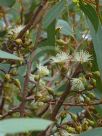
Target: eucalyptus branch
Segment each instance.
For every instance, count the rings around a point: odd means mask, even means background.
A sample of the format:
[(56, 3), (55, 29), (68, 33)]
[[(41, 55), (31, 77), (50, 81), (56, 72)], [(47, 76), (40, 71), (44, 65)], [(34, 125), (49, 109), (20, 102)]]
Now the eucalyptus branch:
[[(24, 87), (22, 95), (23, 97), (22, 98), (22, 102), (20, 107), (21, 111), (20, 109), (21, 116), (24, 116), (24, 110), (26, 99), (26, 98), (28, 91), (29, 78), (31, 73), (31, 69), (33, 58), (34, 60), (35, 50), (36, 49), (38, 42), (38, 40), (40, 36), (39, 34), (40, 34), (41, 23), (39, 23), (37, 31), (37, 34), (35, 43), (34, 48), (31, 54), (31, 57), (28, 59), (27, 64), (27, 70), (24, 82)], [(44, 11), (46, 4), (47, 1), (46, 0), (44, 1), (43, 2), (40, 6), (36, 12), (33, 16), (31, 20), (30, 19), (30, 23), (27, 23), (29, 24), (25, 27), (26, 28), (22, 30), (18, 36), (18, 37), (21, 36), (22, 37), (26, 31), (24, 30), (30, 29), (28, 28), (37, 23), (38, 23), (38, 18), (40, 22), (41, 21), (43, 16), (41, 15), (43, 15), (45, 10)]]
[(72, 65), (71, 68), (72, 70), (69, 77), (68, 76), (68, 81), (65, 92), (62, 94), (54, 108), (54, 109), (51, 116), (51, 120), (55, 120), (57, 114), (59, 110), (63, 104), (64, 100), (67, 98), (70, 93), (71, 89), (70, 80), (74, 75), (76, 71), (76, 70), (79, 66), (79, 63), (76, 63)]
[(20, 106), (16, 106), (18, 107), (15, 107), (10, 110), (6, 113), (0, 116), (0, 119), (3, 119), (8, 116), (16, 112), (20, 112), (19, 111)]
[(21, 24), (23, 24), (24, 16), (23, 18), (24, 14), (24, 9), (22, 0), (18, 2), (20, 2), (20, 7), (21, 5), (20, 10), (20, 18)]
[(63, 104), (64, 101), (67, 97), (69, 95), (71, 86), (70, 85), (70, 81), (68, 81), (66, 89), (64, 93), (63, 93), (55, 106), (51, 115), (51, 120), (55, 120), (56, 118), (56, 116), (60, 108)]
[(18, 34), (17, 38), (21, 38), (22, 39), (27, 30), (29, 30), (31, 28), (32, 24), (34, 28), (39, 22), (42, 17), (47, 6), (47, 0), (42, 0), (41, 4), (40, 5), (37, 9), (36, 12), (35, 11), (32, 17), (29, 21), (27, 25), (25, 26), (23, 30), (20, 30), (22, 31)]
[[(79, 104), (73, 103), (66, 103), (68, 102), (61, 104), (64, 106), (88, 106), (101, 105), (102, 103), (102, 101), (98, 101), (96, 102), (92, 103), (94, 102), (86, 103), (77, 103)], [(55, 105), (56, 102), (52, 101), (53, 102), (48, 102), (49, 104), (54, 105)]]

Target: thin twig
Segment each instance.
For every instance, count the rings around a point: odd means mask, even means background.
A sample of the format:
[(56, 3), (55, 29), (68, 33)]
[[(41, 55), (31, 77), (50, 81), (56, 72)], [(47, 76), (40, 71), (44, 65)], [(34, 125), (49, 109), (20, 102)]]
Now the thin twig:
[(68, 81), (67, 85), (66, 90), (61, 96), (57, 103), (56, 104), (51, 115), (51, 120), (55, 120), (56, 118), (56, 116), (60, 108), (63, 104), (64, 100), (66, 99), (70, 92), (70, 86), (71, 88), (70, 83), (70, 81)]
[(16, 112), (19, 112), (19, 106), (18, 106), (16, 107), (15, 107), (10, 110), (6, 113), (1, 116), (0, 119), (3, 119), (8, 116)]
[(46, 7), (47, 7), (47, 0), (43, 0), (40, 5), (36, 11), (36, 13), (35, 11), (32, 17), (28, 23), (24, 28), (23, 30), (20, 30), (22, 31), (18, 34), (17, 38), (21, 38), (22, 39), (27, 30), (29, 30), (33, 24), (33, 27), (37, 25), (35, 24), (38, 24), (41, 18), (42, 17)]
[(96, 9), (98, 16), (99, 14), (99, 0), (95, 0), (96, 5)]
[[(87, 103), (78, 103), (80, 104), (72, 103), (64, 103), (61, 105), (66, 106), (88, 106), (101, 105), (102, 103), (102, 101), (98, 101), (98, 102), (91, 103), (85, 104)], [(52, 101), (53, 102), (48, 102), (49, 104), (54, 105), (55, 105), (56, 102)]]
[[(37, 36), (33, 51), (32, 51), (31, 56), (28, 60), (27, 63), (27, 70), (24, 82), (24, 87), (22, 95), (22, 102), (20, 108), (20, 112), (21, 116), (24, 116), (25, 112), (24, 112), (26, 100), (26, 97), (28, 93), (28, 89), (29, 79), (31, 72), (32, 61), (33, 61), (35, 53), (35, 50), (37, 46), (39, 37), (39, 30), (41, 27), (39, 24), (37, 32)], [(32, 18), (23, 30), (22, 30), (18, 36), (19, 37), (20, 35), (20, 38), (23, 37), (24, 33), (33, 25), (37, 23), (38, 23), (38, 18), (40, 22), (43, 16), (41, 15), (43, 15), (45, 10), (44, 9), (46, 5), (47, 0), (44, 0), (41, 4), (36, 12), (33, 16)]]

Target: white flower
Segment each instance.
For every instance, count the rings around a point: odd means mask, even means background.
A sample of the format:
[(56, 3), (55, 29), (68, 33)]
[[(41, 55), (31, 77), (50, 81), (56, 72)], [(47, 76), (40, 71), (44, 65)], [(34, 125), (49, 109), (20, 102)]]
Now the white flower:
[(14, 27), (16, 28), (10, 29), (8, 33), (11, 34), (19, 34), (20, 32), (24, 27), (23, 25), (19, 25), (19, 26)]
[(91, 41), (92, 39), (91, 35), (89, 34), (83, 34), (82, 37), (84, 40)]
[(89, 52), (81, 50), (80, 51), (75, 53), (73, 60), (76, 61), (81, 62), (82, 63), (87, 62), (91, 60), (92, 60), (92, 55), (89, 54)]
[(82, 78), (78, 77), (80, 78), (72, 78), (71, 83), (72, 87), (70, 88), (73, 90), (84, 90), (85, 89), (84, 85), (82, 81)]
[(70, 57), (70, 55), (65, 53), (66, 52), (59, 52), (61, 53), (56, 53), (58, 54), (54, 57), (51, 57), (52, 63), (65, 63)]
[(45, 77), (43, 76), (49, 75), (49, 71), (47, 67), (48, 66), (42, 66), (40, 63), (38, 67), (37, 66), (38, 70), (38, 73), (40, 77)]

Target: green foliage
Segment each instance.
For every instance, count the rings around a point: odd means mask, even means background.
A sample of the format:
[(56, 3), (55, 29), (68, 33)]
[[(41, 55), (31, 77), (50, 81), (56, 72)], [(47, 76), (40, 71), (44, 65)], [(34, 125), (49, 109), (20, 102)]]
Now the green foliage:
[(64, 3), (65, 5), (65, 1), (63, 1), (65, 0), (61, 1), (55, 4), (47, 13), (44, 17), (43, 20), (43, 27), (46, 28), (60, 15), (64, 9), (65, 8)]
[(48, 46), (53, 46), (54, 48), (55, 44), (55, 20), (48, 26), (47, 30), (47, 34), (48, 40), (47, 38)]
[(92, 36), (94, 47), (94, 48), (96, 55), (98, 65), (101, 75), (101, 80), (102, 78), (102, 62), (101, 64), (102, 60), (101, 62), (102, 58), (102, 52), (101, 54), (102, 47), (101, 42), (102, 44), (102, 39), (101, 34), (102, 36), (102, 31), (101, 24), (99, 27), (97, 32), (96, 33), (91, 23), (89, 21), (88, 25), (89, 24), (90, 31)]
[(58, 27), (56, 28), (61, 27), (61, 29), (60, 33), (65, 35), (68, 36), (68, 35), (73, 36), (73, 31), (70, 25), (69, 25), (67, 21), (59, 19), (57, 22), (56, 27)]
[(3, 6), (6, 7), (4, 6), (8, 7), (12, 7), (16, 1), (17, 0), (0, 0), (0, 6)]
[(82, 3), (81, 1), (80, 3), (80, 7), (85, 14), (89, 19), (93, 25), (96, 32), (98, 30), (99, 22), (99, 20), (97, 14), (95, 10), (91, 5)]
[(2, 59), (6, 59), (19, 60), (23, 60), (20, 58), (15, 55), (5, 52), (0, 50), (0, 58)]
[(36, 119), (38, 118), (33, 119), (29, 118), (22, 118), (18, 119), (9, 119), (2, 121), (0, 121), (0, 132), (4, 134), (12, 134), (19, 133), (24, 132), (22, 133), (30, 131), (36, 131), (34, 130), (38, 131), (41, 131), (46, 129), (52, 122), (47, 120), (41, 119)]
[(102, 128), (95, 128), (97, 129), (90, 130), (79, 135), (82, 136), (92, 136), (90, 135), (95, 136), (97, 136), (95, 135), (100, 136), (102, 135)]

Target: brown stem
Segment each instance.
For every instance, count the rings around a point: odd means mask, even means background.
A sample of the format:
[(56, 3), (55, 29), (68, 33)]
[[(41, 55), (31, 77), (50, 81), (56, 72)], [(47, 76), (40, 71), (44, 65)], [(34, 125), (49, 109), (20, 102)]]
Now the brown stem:
[[(55, 121), (56, 117), (56, 116), (58, 113), (58, 112), (63, 104), (63, 103), (68, 96), (71, 90), (70, 80), (74, 75), (76, 71), (76, 70), (79, 66), (79, 63), (76, 63), (71, 66), (72, 72), (70, 73), (70, 77), (67, 78), (69, 78), (68, 81), (67, 86), (65, 91), (61, 96), (54, 108), (51, 115), (50, 119), (54, 121)], [(40, 133), (41, 134), (37, 136), (46, 136), (47, 130), (47, 128), (45, 131)], [(73, 68), (73, 66), (74, 66), (74, 67)], [(50, 132), (49, 131), (49, 133), (50, 133)]]
[[(63, 103), (63, 106), (90, 106), (94, 105), (92, 106), (97, 105), (101, 105), (102, 103), (102, 101), (96, 101), (98, 102), (90, 103), (85, 104), (87, 103), (77, 103), (79, 104), (71, 103)], [(50, 103), (48, 104), (55, 105), (56, 102), (54, 101), (50, 102), (47, 103)]]
[(8, 116), (16, 112), (19, 112), (19, 106), (18, 106), (16, 107), (15, 107), (10, 110), (6, 113), (1, 116), (0, 119), (3, 119)]
[[(28, 91), (29, 78), (31, 73), (31, 69), (33, 58), (34, 58), (35, 50), (38, 44), (39, 35), (40, 29), (39, 31), (40, 27), (41, 24), (39, 23), (38, 27), (36, 40), (33, 51), (32, 51), (30, 59), (28, 59), (27, 68), (27, 70), (24, 82), (24, 87), (22, 95), (22, 102), (20, 106), (20, 112), (21, 116), (24, 116), (25, 113), (24, 112), (26, 100), (26, 98)], [(27, 30), (31, 28), (30, 27), (33, 25), (37, 25), (35, 24), (38, 23), (39, 20), (40, 22), (43, 16), (41, 15), (43, 15), (45, 10), (44, 11), (47, 0), (43, 0), (41, 4), (31, 19), (26, 26), (19, 34), (17, 38), (22, 38)]]
[(22, 97), (23, 95), (22, 100), (22, 102), (20, 107), (21, 111), (20, 109), (21, 116), (24, 116), (24, 109), (27, 95), (28, 91), (28, 87), (29, 79), (31, 72), (32, 61), (34, 57), (35, 51), (36, 48), (38, 43), (39, 35), (40, 29), (39, 31), (40, 26), (40, 24), (37, 31), (37, 36), (36, 41), (34, 47), (35, 47), (32, 53), (31, 52), (31, 56), (29, 60), (28, 61), (27, 67), (27, 71), (24, 82), (24, 87)]
[(47, 0), (43, 0), (40, 5), (36, 11), (36, 13), (35, 11), (32, 17), (28, 23), (24, 28), (22, 31), (21, 29), (21, 31), (17, 37), (17, 38), (21, 38), (22, 39), (27, 30), (29, 30), (33, 24), (33, 27), (37, 26), (35, 25), (38, 24), (40, 20), (43, 15), (44, 12), (47, 5)]
[(24, 110), (26, 99), (27, 94), (28, 92), (28, 88), (29, 78), (31, 71), (31, 61), (29, 61), (27, 67), (28, 67), (27, 70), (26, 76), (24, 82), (24, 87), (22, 95), (23, 97), (22, 98), (22, 102), (20, 108), (20, 112), (21, 116), (24, 116)]
[(99, 0), (95, 0), (96, 5), (96, 9), (98, 16), (99, 14)]
[(51, 120), (55, 120), (57, 114), (60, 108), (63, 104), (64, 100), (66, 99), (70, 92), (70, 80), (67, 84), (66, 90), (61, 96), (54, 108), (51, 116)]
[(21, 7), (20, 12), (20, 24), (23, 24), (23, 21), (24, 17), (23, 19), (24, 13), (24, 9), (22, 0), (20, 2)]
[(51, 116), (52, 121), (53, 119), (54, 121), (59, 110), (63, 104), (64, 100), (68, 97), (69, 94), (71, 89), (70, 80), (75, 74), (75, 73), (77, 69), (80, 65), (79, 63), (76, 63), (72, 65), (71, 68), (72, 70), (69, 77), (67, 78), (69, 78), (68, 81), (67, 86), (65, 91), (61, 96), (59, 100), (55, 106)]

